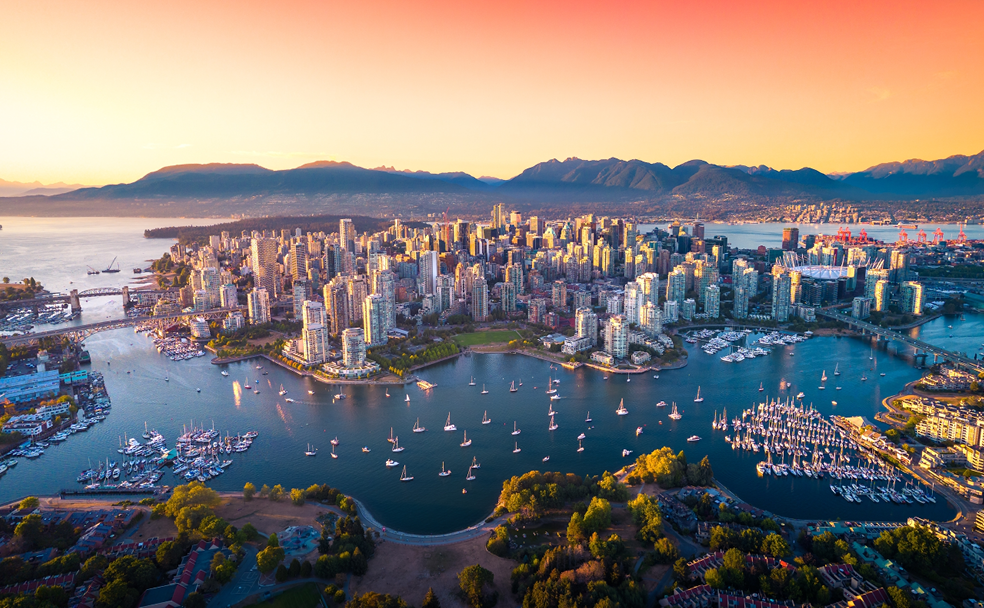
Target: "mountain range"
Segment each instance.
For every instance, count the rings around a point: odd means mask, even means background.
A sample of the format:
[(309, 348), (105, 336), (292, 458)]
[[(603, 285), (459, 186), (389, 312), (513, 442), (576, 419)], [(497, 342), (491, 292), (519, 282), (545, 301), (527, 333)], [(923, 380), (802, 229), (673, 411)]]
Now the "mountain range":
[(6, 181), (0, 178), (0, 197), (28, 196), (39, 195), (48, 196), (72, 191), (86, 187), (79, 184), (69, 184), (61, 182), (50, 184), (44, 184), (38, 181), (28, 183), (12, 181)]
[(511, 179), (478, 178), (463, 172), (439, 173), (400, 171), (392, 167), (362, 168), (347, 162), (319, 161), (288, 170), (272, 170), (253, 164), (196, 164), (165, 167), (130, 183), (81, 188), (45, 197), (25, 195), (0, 200), (0, 214), (30, 205), (43, 215), (45, 207), (62, 214), (74, 207), (125, 200), (148, 211), (155, 206), (168, 206), (187, 214), (188, 201), (215, 202), (222, 213), (258, 213), (277, 201), (290, 201), (299, 210), (305, 201), (322, 201), (318, 210), (331, 208), (330, 201), (381, 201), (398, 203), (399, 199), (432, 201), (448, 199), (486, 204), (489, 200), (510, 200), (518, 203), (605, 202), (652, 200), (669, 197), (688, 199), (796, 199), (872, 201), (984, 196), (984, 152), (971, 156), (958, 155), (935, 161), (912, 160), (880, 164), (856, 173), (826, 175), (813, 169), (778, 170), (765, 166), (722, 166), (695, 159), (673, 167), (664, 164), (613, 158), (602, 160), (554, 159), (534, 165)]

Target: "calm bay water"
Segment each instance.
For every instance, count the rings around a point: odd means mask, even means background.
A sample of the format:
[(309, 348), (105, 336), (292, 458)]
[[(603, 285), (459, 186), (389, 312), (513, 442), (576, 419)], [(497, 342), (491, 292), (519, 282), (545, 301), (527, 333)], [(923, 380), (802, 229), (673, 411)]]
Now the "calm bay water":
[[(685, 452), (693, 463), (708, 454), (718, 479), (742, 498), (756, 506), (790, 517), (889, 520), (915, 515), (938, 519), (953, 514), (945, 504), (901, 506), (881, 503), (848, 503), (829, 492), (829, 480), (758, 478), (754, 466), (764, 455), (732, 451), (721, 432), (710, 429), (714, 413), (727, 407), (731, 417), (765, 398), (807, 393), (805, 401), (827, 414), (874, 416), (884, 399), (920, 375), (909, 355), (896, 353), (895, 343), (874, 343), (875, 361), (869, 361), (872, 342), (858, 338), (816, 338), (753, 360), (731, 365), (694, 348), (685, 369), (634, 377), (630, 383), (589, 370), (549, 370), (549, 363), (514, 355), (473, 355), (424, 369), (419, 375), (438, 386), (427, 393), (410, 386), (406, 392), (374, 386), (346, 387), (347, 400), (331, 402), (337, 388), (314, 382), (267, 363), (258, 371), (253, 361), (217, 368), (205, 358), (173, 363), (157, 353), (149, 339), (125, 329), (94, 335), (87, 342), (95, 370), (104, 373), (114, 408), (107, 421), (48, 450), (38, 461), (23, 460), (0, 480), (0, 501), (77, 486), (75, 476), (92, 461), (118, 458), (116, 451), (122, 436), (140, 436), (146, 423), (173, 441), (184, 425), (203, 425), (234, 434), (254, 429), (261, 434), (248, 453), (236, 455), (227, 473), (209, 483), (219, 490), (239, 490), (246, 482), (304, 488), (313, 483), (329, 483), (360, 499), (384, 525), (408, 532), (439, 533), (459, 529), (479, 521), (491, 511), (504, 479), (534, 469), (593, 474), (619, 469), (637, 455), (666, 445)], [(152, 225), (173, 225), (191, 220), (123, 220), (123, 228), (98, 221), (48, 220), (40, 227), (21, 217), (19, 230), (8, 232), (12, 219), (4, 217), (0, 241), (0, 266), (5, 274), (32, 276), (58, 290), (90, 279), (125, 284), (129, 268), (160, 255), (170, 242), (143, 240), (142, 229)], [(982, 331), (982, 317), (968, 314), (966, 322), (949, 316), (915, 330), (922, 339), (947, 345), (950, 334), (965, 336), (959, 348), (974, 353)], [(77, 260), (89, 245), (103, 268), (117, 251), (128, 251), (123, 273), (87, 278)], [(547, 431), (549, 400), (544, 391), (549, 374), (561, 380), (556, 432)], [(118, 297), (94, 304), (84, 303), (83, 322), (121, 313)], [(839, 363), (843, 390), (817, 390), (822, 370), (830, 373)], [(674, 423), (655, 402), (677, 402), (684, 418)], [(383, 462), (393, 456), (416, 480), (401, 484), (400, 469), (386, 469)], [(387, 442), (391, 426), (407, 451), (393, 455)], [(463, 477), (473, 456), (482, 464), (475, 481), (466, 482)], [(448, 434), (441, 429), (449, 412), (460, 431)], [(246, 378), (261, 385), (259, 396), (240, 388)], [(47, 234), (46, 250), (32, 250), (30, 241)], [(330, 438), (339, 437), (338, 460), (330, 459)], [(302, 455), (308, 442), (321, 449), (314, 459)], [(619, 418), (614, 411), (623, 397), (630, 414)], [(414, 435), (411, 430), (418, 416), (428, 432)], [(577, 453), (577, 434), (585, 432), (584, 453)], [(508, 393), (509, 382), (523, 380), (518, 393)], [(448, 478), (438, 477), (442, 462), (453, 472)], [(460, 448), (464, 429), (474, 445)], [(786, 393), (778, 393), (781, 380), (793, 383)], [(277, 394), (282, 383), (295, 403)], [(692, 403), (699, 385), (704, 403)], [(479, 424), (486, 409), (493, 424)], [(694, 433), (704, 438), (698, 443), (685, 442)], [(514, 419), (523, 433), (511, 436)], [(631, 458), (621, 458), (622, 449), (634, 450)], [(594, 428), (584, 422), (590, 410)], [(491, 393), (479, 395), (483, 382)], [(512, 453), (516, 439), (522, 452)], [(473, 375), (478, 386), (467, 386)], [(169, 474), (164, 483), (178, 482)], [(859, 381), (867, 369), (868, 382)]]

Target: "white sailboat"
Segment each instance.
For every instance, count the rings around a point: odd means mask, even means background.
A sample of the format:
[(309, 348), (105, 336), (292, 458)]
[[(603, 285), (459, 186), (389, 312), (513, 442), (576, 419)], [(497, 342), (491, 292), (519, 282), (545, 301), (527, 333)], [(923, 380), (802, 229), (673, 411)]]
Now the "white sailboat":
[(305, 452), (305, 456), (307, 456), (311, 457), (316, 456), (317, 452), (317, 449), (312, 447), (310, 444), (307, 444), (307, 449)]
[(469, 386), (475, 386), (476, 384), (476, 383), (473, 376), (472, 376), (469, 383)]
[(401, 474), (400, 481), (403, 482), (408, 482), (414, 480), (413, 476), (409, 476), (407, 473), (407, 468), (405, 464), (403, 470)]
[(515, 381), (513, 381), (510, 386), (510, 387), (509, 391), (512, 393), (519, 391), (518, 390), (515, 385)]
[(822, 373), (821, 382), (823, 382), (827, 381), (827, 377), (825, 371), (825, 369)]
[(451, 471), (445, 469), (445, 464), (442, 460), (442, 469), (440, 473), (439, 472), (439, 476), (444, 477), (451, 475)]
[(331, 457), (334, 459), (337, 459), (338, 457), (338, 456), (335, 452), (335, 445), (332, 445), (331, 453)]
[(391, 396), (389, 395), (388, 389), (389, 388), (385, 389), (385, 397), (388, 398)]
[(491, 419), (488, 418), (487, 413), (487, 409), (483, 415), (482, 423), (483, 425), (487, 425), (491, 423)]
[(511, 434), (514, 436), (519, 435), (521, 432), (522, 431), (517, 428), (517, 424), (515, 420), (514, 423), (514, 429)]
[(421, 433), (426, 431), (426, 428), (419, 425), (419, 417), (418, 417), (415, 424), (413, 428), (413, 432), (416, 433)]
[(548, 376), (548, 386), (546, 392), (546, 394), (554, 394), (557, 392), (555, 388), (553, 388), (553, 384), (552, 380), (553, 379)]
[(553, 431), (559, 428), (559, 426), (555, 422), (553, 414), (550, 418), (550, 424), (548, 427), (548, 431)]
[(488, 390), (486, 389), (484, 384), (483, 383), (483, 388), (481, 392), (482, 395), (488, 394)]
[(449, 412), (447, 420), (443, 430), (448, 431), (446, 432), (456, 431), (457, 429), (455, 425), (451, 423), (451, 416), (450, 412)]
[(698, 388), (697, 395), (694, 400), (695, 403), (699, 403), (703, 402), (704, 398), (700, 396), (700, 385)]
[(616, 414), (620, 416), (628, 415), (629, 411), (625, 408), (624, 403), (624, 397), (620, 402), (619, 408), (616, 410)]
[(475, 469), (480, 469), (481, 467), (480, 463), (477, 462), (477, 457), (473, 457), (473, 461), (471, 465), (470, 464), (470, 468)]
[(682, 415), (678, 412), (676, 403), (674, 402), (673, 401), (672, 407), (672, 411), (670, 415), (669, 414), (669, 418), (676, 420), (682, 419)]
[(390, 435), (387, 440), (388, 442), (392, 444), (394, 441), (393, 427), (391, 427), (391, 430)]
[(521, 452), (521, 448), (518, 447), (518, 442), (519, 441), (515, 442), (515, 446), (513, 452), (514, 454), (517, 453)]
[(465, 478), (467, 481), (471, 481), (475, 479), (475, 477), (472, 472), (473, 467), (469, 467), (468, 471)]
[(585, 422), (587, 423), (591, 423), (592, 421), (592, 419), (590, 415), (590, 411), (588, 411), (586, 417)]
[(399, 447), (398, 438), (397, 436), (394, 441), (393, 446), (391, 449), (392, 452), (394, 452), (398, 453), (404, 451), (405, 448), (400, 446)]
[(839, 363), (838, 363), (836, 364), (835, 365), (834, 376), (838, 376), (840, 375), (839, 368)]
[(409, 394), (407, 393), (405, 397), (405, 402), (409, 403), (410, 401)]
[(280, 386), (279, 395), (283, 396), (284, 395), (288, 393), (287, 388), (286, 390), (282, 384)]
[(580, 453), (584, 451), (584, 449), (581, 441), (579, 438), (579, 446), (577, 450), (578, 453)]
[(463, 441), (461, 442), (460, 447), (465, 448), (463, 447), (468, 447), (472, 444), (472, 440), (467, 439), (467, 432), (465, 429), (464, 434)]
[(759, 392), (760, 392), (764, 391), (764, 387), (763, 383), (760, 382)]

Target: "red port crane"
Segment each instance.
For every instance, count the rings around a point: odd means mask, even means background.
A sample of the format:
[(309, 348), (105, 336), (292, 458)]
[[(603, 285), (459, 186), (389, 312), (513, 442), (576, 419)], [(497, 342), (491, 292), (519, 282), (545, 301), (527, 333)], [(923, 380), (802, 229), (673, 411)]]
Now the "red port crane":
[(937, 228), (934, 233), (934, 237), (933, 244), (938, 244), (944, 240), (944, 234), (941, 228)]
[(917, 244), (926, 244), (927, 242), (927, 235), (925, 231), (926, 230), (921, 229), (920, 230), (917, 235)]

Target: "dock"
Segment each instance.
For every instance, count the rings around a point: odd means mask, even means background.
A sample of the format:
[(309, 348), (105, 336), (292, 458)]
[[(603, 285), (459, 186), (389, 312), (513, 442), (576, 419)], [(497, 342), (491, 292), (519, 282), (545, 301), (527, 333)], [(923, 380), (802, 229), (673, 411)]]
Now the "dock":
[(69, 496), (106, 495), (155, 495), (163, 489), (160, 486), (152, 488), (125, 488), (103, 487), (92, 489), (63, 489), (58, 492), (61, 497)]

